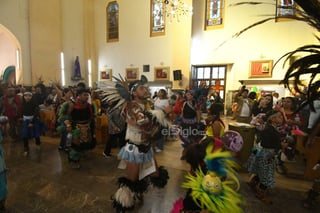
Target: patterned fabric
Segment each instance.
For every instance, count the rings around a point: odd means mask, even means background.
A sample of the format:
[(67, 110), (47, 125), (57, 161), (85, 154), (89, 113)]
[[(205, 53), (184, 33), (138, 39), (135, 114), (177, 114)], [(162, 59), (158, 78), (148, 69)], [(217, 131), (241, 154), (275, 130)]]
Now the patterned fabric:
[(250, 156), (248, 160), (247, 168), (250, 175), (255, 174), (257, 174), (259, 178), (261, 183), (265, 186), (269, 188), (269, 187), (273, 187), (275, 185), (274, 174), (274, 158), (275, 154), (276, 154), (274, 149), (270, 149), (262, 148), (261, 145), (259, 150), (255, 150)]
[(70, 102), (68, 107), (72, 107), (71, 114), (70, 112), (71, 117), (72, 135), (72, 144), (71, 149), (69, 153), (69, 160), (75, 162), (79, 161), (86, 151), (94, 148), (96, 144), (96, 140), (94, 136), (95, 127), (94, 124), (95, 111), (92, 105), (88, 103), (84, 104), (80, 104), (78, 99), (74, 105)]

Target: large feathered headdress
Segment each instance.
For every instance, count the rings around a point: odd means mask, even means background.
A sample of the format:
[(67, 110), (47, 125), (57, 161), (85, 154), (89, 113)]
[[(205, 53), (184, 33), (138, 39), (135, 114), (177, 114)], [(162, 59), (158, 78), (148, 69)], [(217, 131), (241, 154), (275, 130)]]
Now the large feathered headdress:
[[(219, 212), (224, 213), (235, 212), (239, 213), (243, 212), (240, 205), (244, 202), (241, 196), (238, 192), (240, 185), (237, 175), (236, 170), (238, 168), (238, 164), (234, 160), (230, 152), (219, 149), (212, 152), (213, 148), (213, 144), (207, 146), (205, 161), (208, 171), (209, 172), (205, 172), (200, 168), (194, 172), (195, 174), (188, 173), (186, 176), (186, 181), (182, 185), (183, 188), (191, 189), (190, 195), (197, 206), (210, 212)], [(174, 208), (172, 212), (179, 212), (177, 210), (185, 208), (184, 204), (178, 206), (179, 200), (174, 204)]]
[(137, 81), (130, 82), (125, 78), (123, 78), (119, 73), (119, 77), (112, 76), (114, 80), (115, 78), (115, 82), (111, 81), (107, 83), (102, 86), (98, 90), (100, 93), (101, 102), (109, 106), (112, 106), (111, 110), (118, 108), (123, 109), (125, 108), (128, 102), (132, 100), (132, 93), (136, 90), (139, 85), (143, 85), (147, 83), (148, 82), (147, 78), (143, 75), (141, 76), (140, 80), (135, 80)]

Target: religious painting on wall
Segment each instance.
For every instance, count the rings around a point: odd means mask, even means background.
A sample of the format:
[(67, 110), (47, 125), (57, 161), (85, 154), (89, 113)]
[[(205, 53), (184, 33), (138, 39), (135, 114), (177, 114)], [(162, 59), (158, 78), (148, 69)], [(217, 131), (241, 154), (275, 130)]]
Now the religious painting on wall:
[(100, 81), (102, 81), (111, 80), (112, 78), (112, 69), (108, 69), (100, 71)]
[(156, 67), (154, 68), (155, 74), (155, 80), (169, 80), (170, 67)]
[(127, 80), (131, 81), (138, 80), (139, 72), (139, 68), (127, 68), (126, 71), (126, 76)]
[(252, 78), (257, 78), (272, 77), (273, 60), (258, 60), (256, 61), (251, 61), (250, 64), (250, 70), (249, 77)]

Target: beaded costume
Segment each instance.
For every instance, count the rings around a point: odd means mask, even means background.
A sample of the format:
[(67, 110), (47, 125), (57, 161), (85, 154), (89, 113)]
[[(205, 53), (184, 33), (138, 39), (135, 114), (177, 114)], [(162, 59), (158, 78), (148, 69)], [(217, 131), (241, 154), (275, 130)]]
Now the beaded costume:
[[(114, 107), (108, 110), (113, 110), (119, 108), (125, 113), (127, 125), (126, 136), (127, 144), (121, 148), (118, 156), (121, 160), (118, 167), (122, 169), (127, 169), (127, 174), (138, 172), (139, 173), (138, 177), (120, 177), (118, 180), (119, 187), (113, 196), (113, 205), (117, 212), (124, 212), (127, 210), (134, 208), (135, 203), (141, 199), (149, 184), (156, 186), (161, 188), (165, 186), (169, 177), (167, 170), (162, 167), (158, 167), (154, 157), (154, 152), (152, 148), (152, 142), (156, 140), (158, 134), (161, 126), (167, 127), (171, 124), (166, 118), (165, 113), (161, 110), (149, 110), (147, 107), (147, 97), (136, 100), (134, 94), (139, 87), (147, 91), (147, 87), (145, 87), (147, 80), (145, 76), (141, 76), (141, 79), (130, 84), (120, 76), (120, 78), (113, 77), (117, 82), (111, 82), (100, 90), (102, 102)], [(144, 103), (140, 100), (145, 100), (145, 103)]]

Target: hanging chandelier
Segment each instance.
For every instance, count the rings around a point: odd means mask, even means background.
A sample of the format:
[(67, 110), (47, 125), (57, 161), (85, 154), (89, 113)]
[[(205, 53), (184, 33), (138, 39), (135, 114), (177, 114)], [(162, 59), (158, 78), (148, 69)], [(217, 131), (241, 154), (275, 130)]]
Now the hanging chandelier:
[(180, 22), (181, 19), (184, 18), (191, 16), (193, 13), (193, 8), (187, 4), (182, 0), (164, 0), (165, 13), (167, 18), (169, 19), (169, 22), (172, 22), (175, 18), (177, 22)]
[[(171, 24), (175, 19), (178, 23), (179, 22), (184, 18), (186, 18), (192, 15), (193, 13), (193, 8), (194, 7), (190, 6), (182, 0), (157, 0), (155, 1), (159, 4), (157, 5), (162, 5), (163, 13), (169, 21)], [(158, 8), (157, 15), (161, 15), (160, 8)]]

